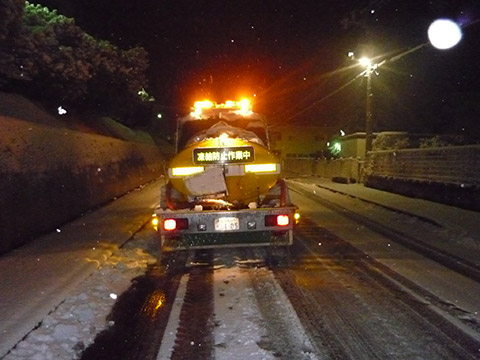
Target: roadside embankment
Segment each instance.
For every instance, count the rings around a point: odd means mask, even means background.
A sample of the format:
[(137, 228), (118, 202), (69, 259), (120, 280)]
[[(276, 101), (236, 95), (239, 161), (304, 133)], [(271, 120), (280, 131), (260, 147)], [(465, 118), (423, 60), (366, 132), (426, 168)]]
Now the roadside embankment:
[(34, 237), (49, 231), (93, 208), (107, 202), (157, 178), (163, 174), (163, 156), (158, 147), (140, 143), (128, 142), (113, 138), (56, 127), (0, 116), (0, 254), (24, 244)]

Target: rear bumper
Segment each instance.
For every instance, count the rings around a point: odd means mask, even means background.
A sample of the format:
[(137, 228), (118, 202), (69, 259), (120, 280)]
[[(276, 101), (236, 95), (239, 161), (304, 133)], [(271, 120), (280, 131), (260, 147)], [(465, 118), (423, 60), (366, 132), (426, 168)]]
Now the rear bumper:
[[(296, 207), (290, 205), (290, 207), (249, 209), (232, 211), (195, 211), (183, 210), (179, 211), (157, 210), (156, 215), (159, 221), (158, 229), (161, 239), (162, 248), (176, 250), (191, 248), (241, 247), (256, 246), (287, 246), (293, 243), (293, 228), (295, 221), (295, 216)], [(218, 223), (224, 218), (235, 218), (236, 225), (234, 229), (224, 230), (218, 230)], [(175, 219), (183, 224), (183, 229), (165, 230), (163, 224), (166, 219)], [(273, 225), (267, 219), (278, 215), (287, 215), (289, 219), (288, 225)]]
[(262, 232), (256, 232), (252, 234), (237, 233), (235, 234), (230, 233), (216, 234), (215, 233), (203, 234), (171, 236), (160, 235), (162, 251), (166, 252), (171, 251), (191, 249), (227, 248), (255, 247), (270, 246), (290, 246), (293, 242), (293, 230), (288, 230), (282, 233)]

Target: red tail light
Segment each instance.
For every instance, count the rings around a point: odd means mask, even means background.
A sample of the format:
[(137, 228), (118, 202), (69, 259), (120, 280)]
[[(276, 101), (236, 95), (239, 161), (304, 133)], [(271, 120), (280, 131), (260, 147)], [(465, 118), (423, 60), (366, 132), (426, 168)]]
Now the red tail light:
[(183, 230), (188, 229), (189, 224), (188, 223), (188, 219), (184, 218), (180, 218), (172, 219), (174, 218), (170, 218), (168, 219), (164, 219), (163, 223), (163, 227), (165, 231)]
[(277, 225), (280, 226), (288, 226), (289, 224), (289, 219), (288, 215), (278, 215), (277, 218)]
[(290, 222), (289, 216), (285, 214), (282, 214), (278, 215), (267, 215), (265, 218), (265, 226), (288, 226)]
[(174, 219), (165, 219), (163, 225), (164, 229), (167, 231), (171, 231), (175, 230), (177, 225), (176, 224), (176, 220)]

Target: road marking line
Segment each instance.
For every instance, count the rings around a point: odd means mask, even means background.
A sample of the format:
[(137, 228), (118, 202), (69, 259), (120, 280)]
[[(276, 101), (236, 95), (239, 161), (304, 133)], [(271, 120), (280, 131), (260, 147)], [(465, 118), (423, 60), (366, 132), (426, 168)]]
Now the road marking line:
[(187, 284), (189, 279), (189, 275), (187, 274), (182, 276), (172, 308), (167, 325), (165, 329), (160, 348), (156, 360), (167, 360), (171, 359), (171, 358), (175, 344), (176, 336), (179, 325), (180, 319), (180, 314), (184, 301), (186, 290)]

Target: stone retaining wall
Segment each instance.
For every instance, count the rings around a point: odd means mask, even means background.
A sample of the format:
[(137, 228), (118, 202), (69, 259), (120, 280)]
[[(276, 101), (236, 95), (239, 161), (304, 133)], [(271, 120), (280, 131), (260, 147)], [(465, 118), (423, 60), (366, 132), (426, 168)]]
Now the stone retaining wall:
[(383, 177), (390, 177), (420, 181), (431, 181), (462, 185), (480, 185), (480, 145), (467, 145), (465, 146), (457, 146), (433, 148), (376, 151), (369, 153), (369, 166), (372, 175)]
[(0, 116), (0, 253), (4, 253), (27, 242), (34, 237), (54, 229), (78, 216), (84, 212), (107, 202), (159, 177), (163, 172), (163, 158), (158, 148), (150, 145), (122, 141), (117, 139), (58, 128), (54, 128), (33, 123)]
[(415, 197), (431, 200), (473, 210), (480, 211), (480, 145), (467, 145), (435, 148), (377, 151), (369, 153), (367, 165), (364, 171), (365, 179), (365, 185), (376, 188)]
[(298, 176), (316, 176), (344, 182), (363, 182), (366, 186), (414, 197), (435, 201), (472, 210), (480, 211), (480, 145), (467, 145), (433, 148), (374, 151), (369, 153), (365, 164), (356, 158), (331, 160), (321, 159), (287, 159), (284, 163), (284, 168), (287, 175)]

